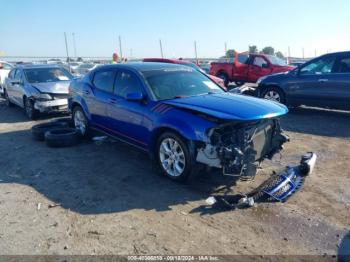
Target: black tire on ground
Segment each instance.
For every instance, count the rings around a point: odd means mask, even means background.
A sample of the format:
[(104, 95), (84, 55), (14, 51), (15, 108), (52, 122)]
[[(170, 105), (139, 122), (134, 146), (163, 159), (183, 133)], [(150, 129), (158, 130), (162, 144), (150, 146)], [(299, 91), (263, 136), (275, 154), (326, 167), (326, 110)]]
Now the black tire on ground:
[(32, 120), (36, 119), (39, 116), (40, 112), (34, 108), (34, 103), (31, 99), (25, 98), (23, 102), (24, 104), (24, 110), (28, 118)]
[(80, 106), (75, 106), (73, 109), (71, 123), (72, 121), (72, 126), (78, 130), (80, 135), (85, 138), (90, 138), (92, 135), (92, 133), (89, 127), (89, 123), (87, 118), (83, 110)]
[(32, 136), (34, 140), (43, 141), (45, 140), (45, 133), (50, 130), (52, 129), (63, 128), (68, 128), (69, 126), (67, 123), (63, 122), (55, 122), (51, 123), (45, 123), (36, 125), (32, 127)]
[[(190, 152), (188, 143), (180, 136), (172, 132), (166, 132), (162, 134), (159, 137), (157, 141), (155, 153), (156, 153), (156, 160), (160, 169), (163, 174), (172, 180), (176, 181), (183, 182), (187, 180), (191, 174), (197, 170), (196, 167), (193, 156)], [(180, 146), (184, 156), (185, 165), (184, 166), (183, 172), (179, 175), (178, 176), (170, 175), (163, 166), (161, 162), (161, 158), (160, 153), (162, 143), (167, 139), (171, 139), (177, 142), (179, 146)], [(172, 166), (174, 168), (175, 168), (173, 164)]]
[(63, 118), (59, 118), (52, 121), (50, 122), (53, 123), (66, 123), (67, 125), (67, 127), (74, 127), (74, 125), (71, 118), (70, 117), (67, 117)]
[(9, 99), (6, 89), (4, 91), (4, 96), (6, 100), (6, 105), (9, 107), (13, 107), (14, 105)]
[(72, 146), (78, 144), (80, 137), (79, 131), (74, 128), (60, 128), (56, 129), (53, 129), (46, 132), (45, 135), (46, 144), (50, 147), (67, 147)]
[(224, 81), (224, 85), (227, 87), (229, 83), (229, 79), (227, 74), (223, 72), (221, 72), (216, 75), (216, 76), (220, 78)]
[(271, 100), (276, 101), (283, 104), (286, 104), (286, 98), (284, 93), (279, 87), (271, 86), (267, 86), (263, 91), (260, 96), (262, 98), (269, 99), (268, 97), (273, 97), (271, 96), (275, 95), (277, 99), (270, 99)]

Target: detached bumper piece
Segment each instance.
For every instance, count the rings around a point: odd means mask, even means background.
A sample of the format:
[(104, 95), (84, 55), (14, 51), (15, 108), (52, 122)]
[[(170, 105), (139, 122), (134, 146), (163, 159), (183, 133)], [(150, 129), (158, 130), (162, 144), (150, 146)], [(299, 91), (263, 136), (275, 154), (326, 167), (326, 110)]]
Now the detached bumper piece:
[(293, 166), (295, 167), (288, 166), (285, 171), (273, 175), (266, 181), (256, 189), (245, 195), (225, 196), (209, 197), (206, 201), (208, 205), (221, 204), (231, 209), (249, 207), (259, 202), (284, 202), (301, 187), (304, 182), (306, 176), (312, 173), (318, 156), (314, 153), (310, 152), (302, 156), (299, 166)]

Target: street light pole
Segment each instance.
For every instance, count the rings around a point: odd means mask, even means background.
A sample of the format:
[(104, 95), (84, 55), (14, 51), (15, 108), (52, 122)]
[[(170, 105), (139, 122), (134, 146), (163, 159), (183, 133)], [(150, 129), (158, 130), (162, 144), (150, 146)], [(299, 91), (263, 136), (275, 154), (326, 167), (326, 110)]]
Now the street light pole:
[(75, 58), (77, 58), (77, 53), (76, 44), (75, 37), (75, 33), (72, 33), (73, 39), (74, 54)]
[(164, 58), (163, 54), (163, 50), (162, 43), (161, 39), (159, 39), (159, 43), (160, 47), (161, 58)]
[(194, 42), (194, 49), (195, 53), (196, 65), (198, 62), (197, 49), (197, 44), (195, 40)]
[(119, 34), (119, 42), (120, 56), (121, 60), (123, 58), (122, 49), (121, 37)]

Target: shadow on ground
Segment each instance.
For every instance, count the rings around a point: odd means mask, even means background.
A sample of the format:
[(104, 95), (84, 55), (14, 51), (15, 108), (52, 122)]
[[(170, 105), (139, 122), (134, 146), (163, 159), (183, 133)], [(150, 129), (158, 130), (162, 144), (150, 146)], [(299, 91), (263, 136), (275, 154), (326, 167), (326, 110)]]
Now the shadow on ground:
[[(23, 123), (32, 121), (26, 115), (23, 108), (21, 108), (17, 106), (11, 106), (9, 114), (2, 114), (0, 123), (9, 123), (7, 124), (16, 123)], [(68, 114), (58, 113), (51, 113), (49, 114), (41, 114), (37, 120), (39, 121), (46, 120), (57, 117), (68, 116)], [(7, 108), (5, 100), (2, 98), (0, 98), (0, 108), (1, 110)]]
[(154, 210), (161, 211), (170, 210), (172, 205), (185, 204), (191, 201), (203, 200), (218, 187), (228, 184), (227, 178), (204, 172), (199, 176), (192, 177), (186, 185), (173, 182), (160, 175), (149, 159), (148, 155), (119, 142), (111, 142), (98, 145), (92, 142), (84, 142), (77, 146), (69, 148), (48, 148), (45, 143), (32, 140), (30, 130), (0, 134), (0, 154), (4, 157), (0, 158), (1, 171), (0, 176), (0, 183), (18, 183), (32, 187), (54, 203), (58, 203), (64, 208), (83, 214), (97, 214), (126, 211), (132, 209)]

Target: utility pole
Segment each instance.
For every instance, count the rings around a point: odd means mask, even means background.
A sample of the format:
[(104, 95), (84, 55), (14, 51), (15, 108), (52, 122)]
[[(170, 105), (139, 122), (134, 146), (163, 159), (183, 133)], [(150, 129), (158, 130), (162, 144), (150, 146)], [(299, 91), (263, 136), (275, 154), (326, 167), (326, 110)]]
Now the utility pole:
[(73, 31), (72, 35), (73, 39), (74, 54), (75, 58), (77, 58), (77, 54), (76, 43), (75, 38), (75, 34)]
[(315, 48), (315, 51), (314, 56), (317, 57), (317, 50)]
[(304, 52), (304, 48), (302, 48), (302, 56), (303, 60), (305, 57)]
[(119, 45), (120, 55), (121, 61), (123, 57), (122, 50), (121, 36), (119, 34)]
[(159, 39), (159, 43), (160, 47), (161, 58), (164, 58), (163, 51), (162, 43), (161, 39)]
[(198, 62), (197, 49), (197, 44), (195, 40), (194, 42), (194, 49), (195, 53), (196, 65)]
[(66, 51), (67, 58), (68, 64), (70, 62), (68, 49), (67, 38), (66, 32), (64, 32), (65, 43)]
[(225, 57), (227, 53), (227, 43), (225, 41)]
[(288, 45), (288, 57), (287, 62), (289, 65), (290, 61), (291, 53), (290, 52), (290, 48)]

